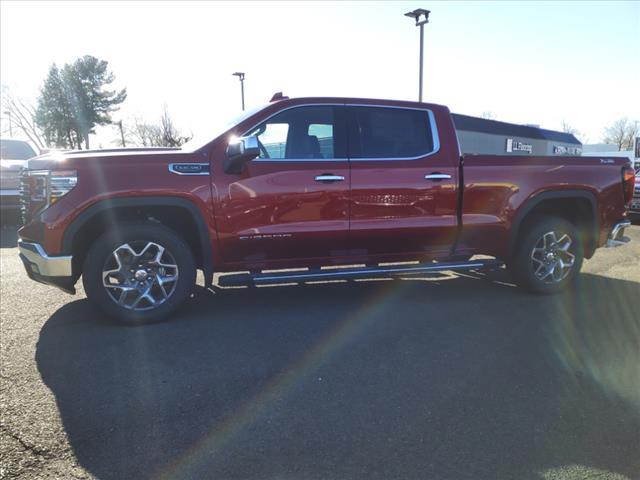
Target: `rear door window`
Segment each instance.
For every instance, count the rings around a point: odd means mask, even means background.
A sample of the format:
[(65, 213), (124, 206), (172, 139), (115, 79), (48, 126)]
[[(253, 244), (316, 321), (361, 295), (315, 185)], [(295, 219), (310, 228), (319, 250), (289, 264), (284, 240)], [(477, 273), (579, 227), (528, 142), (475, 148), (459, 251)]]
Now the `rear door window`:
[(351, 107), (353, 113), (351, 117), (353, 123), (352, 134), (350, 140), (350, 157), (356, 159), (396, 159), (418, 157), (432, 153), (434, 149), (434, 141), (429, 116), (427, 110), (414, 110), (412, 109), (359, 106)]

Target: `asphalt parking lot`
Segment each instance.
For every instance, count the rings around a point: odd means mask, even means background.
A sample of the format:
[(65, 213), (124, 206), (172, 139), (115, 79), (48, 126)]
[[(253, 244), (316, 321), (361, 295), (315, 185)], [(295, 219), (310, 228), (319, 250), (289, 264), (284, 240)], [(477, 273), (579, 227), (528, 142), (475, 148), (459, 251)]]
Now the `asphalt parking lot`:
[(640, 479), (640, 226), (631, 229), (632, 245), (617, 249), (601, 250), (586, 265), (576, 290), (554, 297), (532, 297), (513, 287), (503, 274), (438, 275), (417, 279), (288, 286), (211, 292), (200, 288), (181, 315), (172, 321), (138, 328), (115, 325), (92, 309), (82, 293), (74, 297), (28, 280), (17, 257), (14, 229), (3, 229), (0, 248), (1, 367), (0, 478), (86, 478), (115, 479), (180, 478), (205, 479)]

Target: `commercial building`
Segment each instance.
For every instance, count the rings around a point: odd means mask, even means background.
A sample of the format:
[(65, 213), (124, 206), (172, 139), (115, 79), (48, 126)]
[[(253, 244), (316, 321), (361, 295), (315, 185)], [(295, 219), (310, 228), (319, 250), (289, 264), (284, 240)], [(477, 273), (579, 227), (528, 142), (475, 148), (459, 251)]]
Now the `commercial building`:
[(587, 144), (583, 145), (583, 156), (601, 156), (620, 157), (629, 158), (634, 164), (636, 168), (640, 168), (640, 138), (636, 138), (634, 144), (634, 149), (632, 150), (619, 151), (617, 145), (609, 144)]
[(452, 114), (462, 152), (466, 154), (493, 154), (533, 156), (538, 155), (582, 155), (582, 143), (572, 134), (544, 129), (530, 125), (521, 125), (458, 114)]

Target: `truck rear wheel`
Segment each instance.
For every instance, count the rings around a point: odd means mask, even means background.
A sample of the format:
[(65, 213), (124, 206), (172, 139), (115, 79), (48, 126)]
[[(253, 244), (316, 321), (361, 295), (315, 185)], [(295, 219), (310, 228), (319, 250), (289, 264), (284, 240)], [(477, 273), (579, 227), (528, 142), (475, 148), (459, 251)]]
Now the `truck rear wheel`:
[(87, 254), (83, 268), (83, 285), (88, 298), (108, 315), (125, 323), (136, 324), (158, 321), (174, 313), (188, 297), (195, 284), (196, 270), (193, 255), (188, 245), (176, 232), (162, 225), (151, 222), (120, 223), (112, 230), (105, 233), (96, 241)]
[(512, 270), (516, 283), (527, 290), (539, 294), (551, 294), (561, 291), (574, 281), (581, 268), (584, 256), (583, 245), (578, 231), (573, 224), (561, 218), (555, 217), (543, 217), (531, 225), (520, 239), (514, 257), (511, 262)]

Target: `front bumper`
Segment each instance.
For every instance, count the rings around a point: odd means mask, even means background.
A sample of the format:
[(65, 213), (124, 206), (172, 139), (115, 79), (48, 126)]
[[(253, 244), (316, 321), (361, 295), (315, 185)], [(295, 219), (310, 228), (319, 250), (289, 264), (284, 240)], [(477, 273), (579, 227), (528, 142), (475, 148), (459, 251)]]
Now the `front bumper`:
[(45, 251), (41, 245), (37, 243), (19, 240), (18, 245), (20, 258), (24, 265), (28, 276), (33, 280), (42, 283), (55, 286), (68, 293), (75, 294), (75, 290), (72, 269), (72, 256), (49, 256)]
[(632, 225), (629, 220), (622, 220), (615, 224), (612, 229), (609, 235), (606, 245), (607, 248), (620, 246), (625, 245), (630, 242), (630, 238), (625, 236), (624, 235), (624, 229)]

